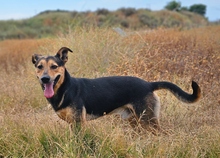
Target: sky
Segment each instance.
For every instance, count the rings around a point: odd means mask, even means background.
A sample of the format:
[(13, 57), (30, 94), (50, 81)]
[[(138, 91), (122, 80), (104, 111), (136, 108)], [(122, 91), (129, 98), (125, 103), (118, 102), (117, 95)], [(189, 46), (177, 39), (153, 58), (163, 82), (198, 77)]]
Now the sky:
[[(59, 10), (78, 11), (96, 11), (97, 9), (101, 9), (105, 8), (111, 11), (116, 10), (120, 8), (125, 7), (125, 8), (130, 7), (138, 9), (141, 8), (145, 8), (149, 9), (153, 11), (163, 9), (165, 5), (169, 2), (173, 0), (33, 0), (35, 1), (27, 0), (0, 0), (0, 20), (9, 20), (13, 19), (15, 20), (20, 19), (24, 19), (32, 17), (41, 12), (47, 10), (54, 10), (61, 9)], [(181, 2), (181, 6), (185, 6), (188, 7), (194, 4), (203, 4), (207, 6), (206, 14), (205, 16), (211, 21), (215, 21), (220, 19), (220, 0), (179, 0), (176, 2)]]

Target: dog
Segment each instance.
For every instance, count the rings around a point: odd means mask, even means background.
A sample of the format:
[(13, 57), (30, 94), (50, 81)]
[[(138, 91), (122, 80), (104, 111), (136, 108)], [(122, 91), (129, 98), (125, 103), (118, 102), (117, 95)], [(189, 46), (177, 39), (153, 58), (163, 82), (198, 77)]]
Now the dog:
[(201, 97), (201, 90), (196, 82), (192, 81), (193, 94), (190, 94), (184, 91), (176, 85), (170, 82), (163, 81), (159, 82), (146, 82), (146, 81), (136, 77), (126, 76), (118, 76), (104, 77), (93, 79), (71, 77), (66, 68), (65, 65), (68, 60), (68, 52), (72, 52), (72, 50), (66, 47), (61, 47), (54, 56), (44, 56), (36, 54), (32, 55), (32, 63), (34, 64), (36, 71), (36, 75), (44, 92), (44, 95), (55, 111), (60, 118), (71, 124), (73, 123), (78, 124), (85, 124), (87, 120), (92, 120), (105, 115), (114, 113), (119, 114), (122, 119), (128, 120), (133, 127), (140, 126), (144, 129), (150, 130), (151, 129), (160, 130), (159, 120), (160, 102), (154, 91), (162, 89), (167, 89), (180, 100), (187, 103), (194, 103)]

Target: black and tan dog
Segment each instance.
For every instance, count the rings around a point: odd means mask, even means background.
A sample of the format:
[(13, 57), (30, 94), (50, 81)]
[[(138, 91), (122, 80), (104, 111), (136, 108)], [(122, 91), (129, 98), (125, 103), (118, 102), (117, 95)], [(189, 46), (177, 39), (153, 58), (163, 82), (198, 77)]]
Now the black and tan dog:
[(181, 101), (188, 103), (195, 103), (200, 97), (201, 91), (196, 82), (192, 81), (193, 94), (189, 94), (185, 92), (180, 88), (174, 84), (169, 82), (147, 82), (141, 79), (134, 77), (123, 76), (105, 77), (95, 79), (79, 78), (72, 78), (64, 66), (68, 59), (68, 53), (73, 51), (66, 47), (62, 47), (55, 56), (50, 56), (32, 55), (32, 61), (36, 68), (36, 74), (42, 87), (45, 96), (59, 117), (69, 123), (84, 123), (88, 120), (91, 120), (102, 116), (106, 114), (117, 113), (124, 119), (128, 120), (133, 126), (138, 124), (147, 129), (153, 127), (153, 129), (159, 129), (159, 117), (160, 103), (158, 98), (154, 93), (155, 90), (166, 89), (173, 93)]

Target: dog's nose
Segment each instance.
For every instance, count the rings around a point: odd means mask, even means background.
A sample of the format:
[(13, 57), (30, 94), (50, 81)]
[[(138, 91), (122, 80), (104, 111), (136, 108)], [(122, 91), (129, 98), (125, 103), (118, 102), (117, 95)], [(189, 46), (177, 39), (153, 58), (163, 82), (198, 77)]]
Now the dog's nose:
[(45, 83), (49, 83), (50, 79), (50, 77), (48, 76), (42, 76), (41, 79), (42, 82)]

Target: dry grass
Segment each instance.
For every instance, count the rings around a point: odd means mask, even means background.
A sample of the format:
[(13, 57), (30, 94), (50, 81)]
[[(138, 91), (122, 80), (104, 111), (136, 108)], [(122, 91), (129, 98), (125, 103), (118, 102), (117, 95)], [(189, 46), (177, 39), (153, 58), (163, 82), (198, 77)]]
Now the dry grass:
[[(219, 126), (220, 116), (220, 97), (219, 85), (220, 71), (220, 33), (220, 26), (215, 26), (186, 31), (170, 30), (154, 30), (150, 32), (136, 32), (125, 37), (121, 37), (110, 29), (83, 29), (79, 28), (67, 35), (62, 35), (55, 39), (31, 40), (24, 40), (20, 41), (16, 40), (4, 41), (0, 43), (0, 73), (1, 77), (0, 84), (0, 155), (7, 157), (220, 157), (220, 130)], [(184, 89), (191, 92), (190, 83), (192, 79), (198, 82), (202, 89), (203, 95), (201, 99), (198, 103), (191, 105), (187, 105), (180, 102), (167, 91), (158, 91), (162, 105), (161, 114), (161, 122), (162, 128), (170, 133), (169, 135), (154, 136), (149, 133), (141, 134), (137, 134), (131, 129), (127, 127), (126, 123), (112, 116), (108, 116), (89, 122), (87, 126), (83, 129), (76, 129), (70, 131), (68, 125), (57, 117), (53, 110), (48, 108), (46, 100), (43, 95), (34, 73), (34, 69), (31, 60), (32, 53), (49, 54), (54, 54), (62, 46), (68, 46), (75, 52), (69, 56), (69, 60), (67, 64), (67, 68), (71, 74), (77, 77), (97, 77), (111, 75), (130, 75), (140, 77), (149, 81), (162, 80), (167, 80), (176, 83)]]

